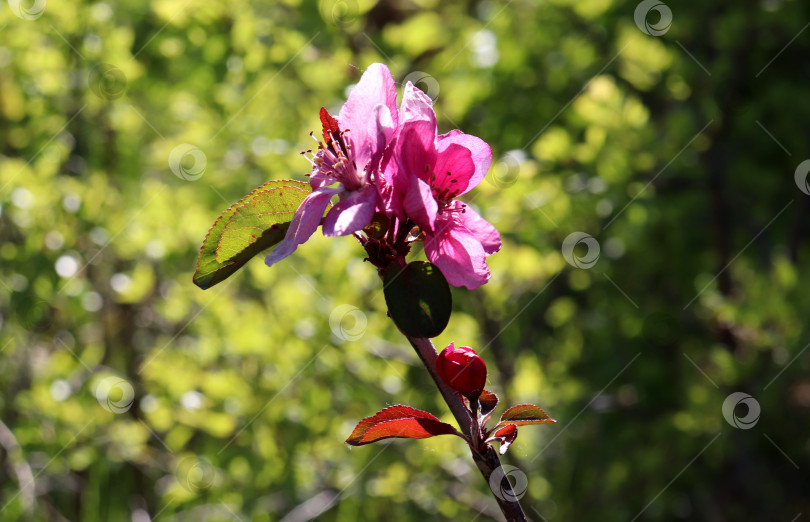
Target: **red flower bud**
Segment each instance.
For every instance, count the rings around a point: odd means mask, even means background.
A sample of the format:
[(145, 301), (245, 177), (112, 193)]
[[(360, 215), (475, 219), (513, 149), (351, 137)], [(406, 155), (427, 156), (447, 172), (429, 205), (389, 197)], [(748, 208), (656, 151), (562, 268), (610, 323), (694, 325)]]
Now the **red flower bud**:
[(454, 343), (450, 343), (439, 355), (437, 359), (437, 370), (442, 380), (450, 387), (463, 394), (471, 400), (477, 400), (485, 386), (487, 372), (485, 362), (470, 347), (454, 347)]

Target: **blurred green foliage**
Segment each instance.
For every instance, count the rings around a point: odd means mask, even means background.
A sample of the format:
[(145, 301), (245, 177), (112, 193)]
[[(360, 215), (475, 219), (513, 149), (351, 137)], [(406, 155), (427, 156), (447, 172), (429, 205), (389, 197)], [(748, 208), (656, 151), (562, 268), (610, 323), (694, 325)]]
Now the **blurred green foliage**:
[[(633, 19), (637, 3), (605, 0), (494, 1), (366, 0), (20, 2), (11, 0), (0, 7), (0, 439), (0, 520), (387, 520), (474, 520), (499, 515), (463, 444), (449, 436), (350, 449), (342, 443), (358, 420), (389, 404), (406, 403), (452, 420), (423, 367), (387, 318), (378, 276), (350, 237), (328, 241), (319, 235), (271, 270), (255, 259), (231, 279), (204, 293), (191, 282), (198, 247), (217, 214), (267, 179), (302, 178), (308, 166), (298, 153), (313, 146), (307, 134), (318, 127), (318, 108), (336, 109), (368, 63), (384, 61), (398, 80), (413, 79), (435, 99), (440, 125), (480, 136), (492, 145), (497, 163), (470, 199), (504, 234), (504, 248), (489, 260), (494, 278), (478, 292), (454, 290), (455, 312), (438, 348), (452, 340), (478, 349), (490, 367), (490, 387), (503, 403), (536, 402), (560, 422), (522, 431), (506, 459), (529, 478), (524, 503), (531, 518), (546, 520), (796, 520), (810, 512), (810, 431), (808, 222), (810, 199), (793, 180), (807, 149), (810, 4), (796, 0), (671, 4), (672, 24), (660, 37), (644, 33)], [(735, 390), (751, 394), (762, 408), (758, 424), (738, 430), (723, 419), (722, 402)], [(565, 262), (560, 245), (574, 231), (592, 235), (602, 248), (593, 268), (576, 268)], [(203, 164), (186, 157), (178, 176), (169, 168), (170, 153), (184, 143), (201, 150)], [(666, 20), (653, 11), (648, 23), (660, 28)]]

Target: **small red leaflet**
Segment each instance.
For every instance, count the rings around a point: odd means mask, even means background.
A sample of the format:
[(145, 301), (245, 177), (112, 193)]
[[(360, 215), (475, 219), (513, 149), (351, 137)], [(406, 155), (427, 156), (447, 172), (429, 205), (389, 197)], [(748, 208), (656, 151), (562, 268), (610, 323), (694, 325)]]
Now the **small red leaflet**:
[(430, 413), (407, 406), (399, 405), (386, 408), (373, 415), (362, 420), (356, 427), (346, 442), (351, 445), (358, 446), (367, 444), (388, 438), (409, 438), (422, 439), (444, 434), (453, 434), (460, 435), (454, 427), (441, 421)]

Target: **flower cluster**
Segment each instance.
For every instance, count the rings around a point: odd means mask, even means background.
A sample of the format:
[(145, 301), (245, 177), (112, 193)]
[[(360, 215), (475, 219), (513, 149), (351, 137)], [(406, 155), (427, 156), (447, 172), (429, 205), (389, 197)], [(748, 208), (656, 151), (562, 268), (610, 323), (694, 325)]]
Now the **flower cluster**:
[[(501, 249), (499, 232), (467, 204), (457, 199), (480, 183), (489, 169), (492, 155), (490, 147), (481, 139), (455, 130), (439, 136), (431, 98), (408, 82), (400, 106), (396, 106), (396, 86), (390, 71), (383, 64), (372, 64), (366, 71), (335, 118), (322, 108), (323, 141), (318, 141), (318, 150), (308, 158), (312, 165), (310, 184), (313, 190), (300, 205), (283, 240), (266, 258), (266, 264), (271, 265), (288, 256), (309, 239), (322, 222), (324, 236), (356, 235), (366, 247), (371, 261), (382, 267), (409, 252), (407, 245), (416, 240), (424, 241), (424, 250), (429, 260), (438, 267), (451, 285), (476, 289), (491, 277), (485, 258)], [(373, 223), (384, 223), (384, 229), (374, 237), (359, 234)], [(334, 197), (339, 200), (326, 212)]]

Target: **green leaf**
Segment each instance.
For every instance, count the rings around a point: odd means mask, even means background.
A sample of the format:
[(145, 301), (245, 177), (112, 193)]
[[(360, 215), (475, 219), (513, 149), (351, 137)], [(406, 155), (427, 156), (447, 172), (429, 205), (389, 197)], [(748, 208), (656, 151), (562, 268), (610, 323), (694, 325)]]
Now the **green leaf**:
[(210, 229), (201, 247), (193, 280), (196, 285), (205, 290), (226, 279), (258, 253), (278, 243), (283, 239), (293, 215), (299, 204), (311, 191), (309, 183), (292, 180), (279, 180), (269, 182), (257, 188), (221, 214)]
[(216, 259), (218, 263), (224, 263), (232, 259), (257, 243), (267, 244), (262, 249), (277, 243), (284, 237), (284, 233), (279, 234), (282, 225), (288, 225), (302, 201), (311, 193), (311, 189), (292, 186), (269, 187), (251, 194), (239, 204), (225, 226), (216, 249)]
[(406, 335), (413, 337), (434, 337), (440, 334), (448, 324), (452, 307), (452, 297), (448, 283), (438, 268), (430, 263), (422, 261), (414, 261), (403, 267), (397, 263), (393, 263), (386, 268), (384, 274), (384, 295), (391, 316), (398, 328)]
[(528, 404), (523, 404), (512, 406), (503, 413), (499, 422), (496, 428), (509, 424), (514, 424), (518, 426), (523, 425), (543, 423), (556, 423), (556, 420), (551, 419), (548, 414), (536, 405)]

